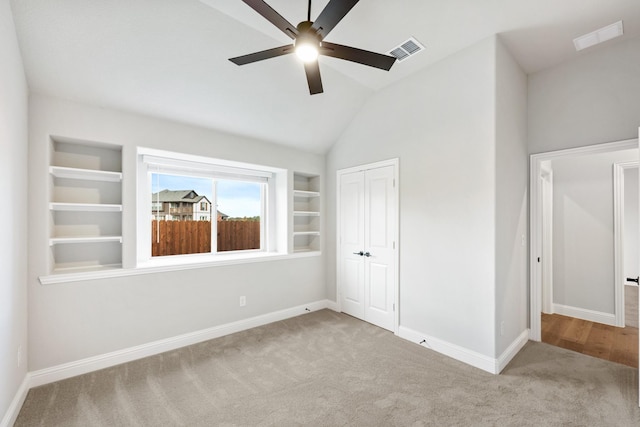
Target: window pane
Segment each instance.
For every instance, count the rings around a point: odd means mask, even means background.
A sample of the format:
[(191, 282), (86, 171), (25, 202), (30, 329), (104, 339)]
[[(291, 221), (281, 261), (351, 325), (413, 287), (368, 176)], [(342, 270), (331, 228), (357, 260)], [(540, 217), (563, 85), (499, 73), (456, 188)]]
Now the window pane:
[(241, 250), (253, 250), (261, 248), (262, 221), (262, 196), (264, 184), (259, 183), (228, 180), (216, 180), (217, 208), (217, 248), (218, 252)]
[(152, 224), (152, 256), (160, 256), (205, 253), (211, 252), (211, 206), (213, 183), (212, 179), (160, 174), (151, 174), (152, 190), (151, 204)]

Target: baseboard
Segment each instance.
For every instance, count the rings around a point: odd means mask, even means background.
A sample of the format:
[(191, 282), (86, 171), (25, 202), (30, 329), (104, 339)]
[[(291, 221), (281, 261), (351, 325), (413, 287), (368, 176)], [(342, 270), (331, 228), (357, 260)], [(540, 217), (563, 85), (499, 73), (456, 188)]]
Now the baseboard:
[(497, 360), (479, 353), (434, 337), (429, 336), (400, 325), (398, 336), (409, 341), (413, 342), (459, 361), (483, 370), (490, 373), (497, 374)]
[(34, 387), (65, 379), (128, 362), (223, 336), (294, 317), (310, 312), (332, 307), (336, 303), (326, 300), (322, 300), (262, 315), (169, 338), (80, 360), (36, 371), (30, 373), (29, 387)]
[(327, 306), (326, 308), (336, 312), (340, 312), (340, 308), (338, 303), (333, 301), (327, 300)]
[(9, 427), (13, 426), (18, 416), (30, 388), (30, 373), (27, 373), (16, 393), (11, 403), (4, 416), (0, 422), (0, 427)]
[(553, 304), (553, 312), (557, 314), (563, 315), (612, 326), (616, 326), (616, 315), (609, 313), (605, 313), (592, 310), (558, 304)]
[(496, 373), (500, 373), (528, 342), (530, 333), (529, 329), (526, 329), (520, 334), (500, 356), (496, 361)]

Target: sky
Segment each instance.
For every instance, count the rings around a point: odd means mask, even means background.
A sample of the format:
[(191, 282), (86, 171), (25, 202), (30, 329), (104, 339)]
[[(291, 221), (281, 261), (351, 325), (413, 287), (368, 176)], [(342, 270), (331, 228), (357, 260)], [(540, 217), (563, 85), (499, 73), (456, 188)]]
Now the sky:
[[(261, 192), (259, 183), (237, 181), (233, 180), (217, 180), (218, 206), (218, 210), (223, 213), (232, 217), (251, 217), (260, 215), (260, 196)], [(207, 178), (187, 177), (183, 176), (156, 174), (152, 174), (152, 194), (165, 189), (176, 191), (179, 190), (193, 190), (199, 195), (205, 195), (213, 204), (212, 189), (212, 180)]]

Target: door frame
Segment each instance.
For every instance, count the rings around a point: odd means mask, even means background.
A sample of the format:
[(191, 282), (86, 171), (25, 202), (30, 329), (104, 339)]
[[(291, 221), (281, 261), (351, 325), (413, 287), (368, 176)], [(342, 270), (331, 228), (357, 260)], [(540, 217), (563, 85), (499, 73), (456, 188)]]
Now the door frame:
[[(541, 341), (542, 283), (541, 264), (538, 260), (542, 253), (542, 191), (539, 178), (543, 168), (543, 162), (572, 156), (581, 155), (603, 153), (628, 149), (639, 148), (638, 139), (631, 139), (575, 148), (535, 154), (530, 155), (530, 239), (529, 258), (530, 280), (530, 339), (534, 341)], [(617, 306), (619, 302), (616, 296), (616, 316), (619, 310)]]
[(337, 308), (339, 312), (342, 312), (342, 286), (340, 278), (341, 265), (342, 261), (342, 250), (340, 230), (340, 220), (339, 216), (341, 211), (340, 200), (340, 185), (342, 175), (357, 172), (363, 172), (367, 170), (390, 166), (394, 166), (394, 188), (396, 193), (394, 210), (395, 214), (394, 234), (394, 244), (395, 242), (394, 255), (395, 270), (394, 279), (394, 326), (393, 333), (398, 336), (400, 321), (399, 279), (400, 275), (399, 256), (399, 226), (400, 222), (399, 217), (400, 212), (399, 191), (400, 186), (399, 181), (399, 157), (386, 160), (337, 170), (336, 175), (336, 261)]
[(624, 301), (625, 281), (624, 262), (624, 228), (625, 216), (624, 212), (625, 200), (625, 181), (624, 174), (625, 170), (639, 167), (639, 161), (628, 161), (613, 163), (614, 206), (614, 257), (615, 269), (614, 267), (616, 317), (615, 321), (617, 327), (625, 327), (625, 306)]
[(543, 313), (554, 314), (553, 305), (553, 246), (552, 242), (553, 236), (553, 170), (549, 166), (551, 162), (545, 162), (541, 166), (540, 181), (541, 201), (542, 199), (541, 212), (542, 229), (541, 240), (541, 255), (542, 259), (547, 261), (542, 263), (541, 268), (542, 299), (541, 308)]

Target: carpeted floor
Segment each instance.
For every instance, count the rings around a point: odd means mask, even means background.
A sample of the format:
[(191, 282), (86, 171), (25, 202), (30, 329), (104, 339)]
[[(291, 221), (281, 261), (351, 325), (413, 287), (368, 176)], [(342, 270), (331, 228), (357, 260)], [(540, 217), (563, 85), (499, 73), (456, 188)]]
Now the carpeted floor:
[(345, 315), (324, 310), (30, 390), (15, 426), (321, 426), (640, 426), (640, 409), (638, 405), (638, 370), (540, 343), (528, 343), (501, 375), (491, 375), (399, 338), (388, 332)]

